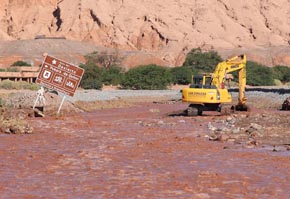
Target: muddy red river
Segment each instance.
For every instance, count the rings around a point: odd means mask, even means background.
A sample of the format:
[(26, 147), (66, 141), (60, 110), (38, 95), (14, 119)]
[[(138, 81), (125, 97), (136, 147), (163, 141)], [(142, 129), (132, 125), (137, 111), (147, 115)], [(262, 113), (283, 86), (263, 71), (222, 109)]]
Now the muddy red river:
[[(216, 198), (243, 198), (247, 199), (254, 198), (290, 198), (290, 150), (273, 151), (270, 147), (246, 147), (228, 142), (211, 142), (206, 135), (210, 134), (208, 123), (217, 119), (224, 119), (228, 116), (210, 114), (193, 118), (181, 116), (167, 116), (172, 112), (184, 109), (186, 105), (179, 103), (141, 103), (133, 107), (104, 109), (91, 112), (73, 114), (57, 118), (49, 117), (28, 119), (34, 130), (34, 134), (16, 135), (0, 134), (0, 198), (16, 199), (21, 198), (29, 199), (36, 198), (58, 198), (81, 199), (101, 198), (110, 199), (134, 198), (158, 199), (163, 198), (182, 199), (195, 198), (199, 199)], [(285, 117), (289, 117), (289, 113), (285, 113)]]

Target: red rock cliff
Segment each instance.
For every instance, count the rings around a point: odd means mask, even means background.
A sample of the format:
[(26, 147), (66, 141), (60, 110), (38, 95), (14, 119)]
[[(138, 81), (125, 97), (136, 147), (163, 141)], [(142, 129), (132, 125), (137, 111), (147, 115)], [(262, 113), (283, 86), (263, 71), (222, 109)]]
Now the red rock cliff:
[(49, 37), (65, 36), (68, 40), (88, 41), (98, 45), (129, 50), (140, 50), (153, 53), (168, 65), (181, 65), (185, 55), (191, 48), (200, 47), (206, 50), (215, 49), (226, 57), (234, 52), (250, 52), (250, 57), (258, 59), (263, 63), (270, 65), (275, 64), (290, 65), (289, 51), (290, 35), (290, 0), (255, 0), (241, 1), (219, 0), (165, 0), (85, 0), (1, 0), (0, 5), (0, 40), (16, 40), (33, 39), (39, 35), (45, 35)]

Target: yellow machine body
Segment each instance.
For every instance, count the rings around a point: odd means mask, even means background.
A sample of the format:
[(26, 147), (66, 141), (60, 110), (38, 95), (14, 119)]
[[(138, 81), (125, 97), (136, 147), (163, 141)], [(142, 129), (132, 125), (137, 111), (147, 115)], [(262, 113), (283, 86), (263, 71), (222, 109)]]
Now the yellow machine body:
[(183, 102), (195, 103), (198, 104), (209, 103), (213, 104), (222, 103), (231, 103), (232, 101), (232, 97), (230, 93), (229, 93), (227, 89), (222, 89), (204, 88), (186, 88), (182, 90), (182, 98)]
[(190, 104), (189, 108), (192, 115), (201, 115), (203, 111), (209, 110), (214, 111), (221, 111), (222, 105), (224, 104), (228, 104), (232, 102), (232, 97), (225, 85), (226, 80), (228, 80), (229, 73), (234, 71), (238, 71), (239, 89), (239, 94), (238, 103), (236, 106), (237, 109), (244, 109), (246, 106), (245, 88), (246, 86), (246, 55), (239, 55), (241, 56), (236, 56), (225, 61), (219, 63), (216, 67), (214, 73), (204, 74), (200, 75), (196, 75), (192, 77), (192, 83), (189, 88), (182, 89), (182, 101)]

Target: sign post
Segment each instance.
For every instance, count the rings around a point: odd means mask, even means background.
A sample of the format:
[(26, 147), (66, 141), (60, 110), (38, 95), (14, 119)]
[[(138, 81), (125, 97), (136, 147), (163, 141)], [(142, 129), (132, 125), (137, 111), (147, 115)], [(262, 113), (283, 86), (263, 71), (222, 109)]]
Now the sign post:
[[(38, 76), (35, 82), (50, 89), (56, 90), (57, 91), (65, 95), (66, 95), (73, 97), (76, 90), (79, 85), (80, 82), (84, 73), (84, 69), (78, 67), (69, 63), (63, 61), (54, 57), (47, 55), (45, 57)], [(61, 108), (65, 98), (65, 96), (63, 98), (60, 106), (57, 113), (59, 114)]]
[(57, 114), (59, 114), (62, 106), (64, 102), (66, 96), (64, 95), (62, 99), (61, 103), (57, 112)]

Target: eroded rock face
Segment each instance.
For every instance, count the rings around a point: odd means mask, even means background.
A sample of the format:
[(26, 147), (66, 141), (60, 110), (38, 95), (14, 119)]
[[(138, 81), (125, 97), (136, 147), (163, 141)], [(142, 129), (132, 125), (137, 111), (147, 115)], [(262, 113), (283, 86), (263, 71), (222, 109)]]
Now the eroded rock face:
[(119, 0), (110, 1), (104, 0), (73, 1), (69, 0), (2, 0), (0, 4), (0, 40), (33, 39), (37, 36), (42, 35), (49, 37), (65, 37), (71, 40), (88, 41), (98, 45), (129, 50), (139, 50), (156, 53), (162, 62), (169, 65), (181, 65), (184, 60), (185, 55), (191, 48), (200, 47), (206, 50), (215, 49), (226, 51), (233, 49), (240, 52), (251, 49), (255, 58), (255, 49), (271, 49), (275, 47), (280, 47), (284, 53), (270, 54), (268, 65), (278, 64), (283, 65), (290, 65), (289, 49), (290, 37), (289, 32), (290, 28), (289, 13), (290, 2), (286, 0), (255, 1), (253, 0), (236, 2), (224, 0), (210, 1), (167, 0), (166, 2), (159, 0), (131, 0), (127, 1)]

